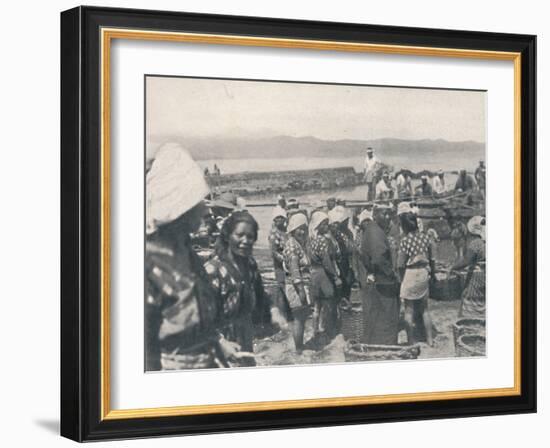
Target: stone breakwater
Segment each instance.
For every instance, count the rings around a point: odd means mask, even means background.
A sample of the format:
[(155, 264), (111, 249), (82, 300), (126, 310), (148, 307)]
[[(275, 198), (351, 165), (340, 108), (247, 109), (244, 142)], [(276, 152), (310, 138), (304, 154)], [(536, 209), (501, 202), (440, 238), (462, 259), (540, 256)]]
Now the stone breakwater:
[(208, 182), (215, 193), (221, 193), (230, 191), (239, 196), (250, 196), (302, 191), (327, 191), (356, 186), (364, 182), (362, 173), (357, 173), (353, 167), (302, 170), (263, 172), (243, 172), (231, 174), (213, 175), (207, 177)]

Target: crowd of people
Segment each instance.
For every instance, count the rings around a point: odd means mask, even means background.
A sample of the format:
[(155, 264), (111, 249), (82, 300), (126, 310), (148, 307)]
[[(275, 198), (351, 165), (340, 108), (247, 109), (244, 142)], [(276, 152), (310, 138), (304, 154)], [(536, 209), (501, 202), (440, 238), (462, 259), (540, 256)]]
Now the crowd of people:
[[(435, 274), (435, 238), (423, 230), (415, 207), (408, 201), (373, 202), (373, 206), (354, 211), (342, 200), (330, 198), (324, 203), (305, 208), (296, 201), (280, 197), (272, 215), (272, 226), (269, 237), (276, 287), (271, 295), (267, 293), (253, 253), (259, 230), (257, 220), (246, 210), (235, 210), (218, 222), (214, 222), (217, 232), (214, 254), (206, 260), (199, 258), (192, 247), (190, 236), (212, 216), (206, 202), (209, 190), (202, 171), (186, 151), (176, 144), (166, 144), (159, 150), (146, 178), (147, 210), (147, 227), (145, 268), (146, 290), (145, 313), (145, 370), (167, 369), (164, 358), (177, 354), (179, 368), (205, 368), (255, 365), (253, 343), (256, 326), (272, 324), (274, 312), (280, 313), (290, 328), (296, 352), (302, 351), (309, 342), (304, 340), (306, 322), (311, 319), (315, 344), (327, 344), (341, 329), (341, 309), (350, 303), (352, 290), (359, 290), (366, 320), (364, 342), (372, 344), (397, 345), (400, 326), (404, 323), (409, 345), (417, 342), (418, 327), (422, 326), (427, 345), (434, 343), (428, 300), (430, 286)], [(461, 312), (465, 315), (484, 314), (485, 219), (475, 216), (467, 225), (469, 233), (476, 236), (456, 262), (454, 269), (468, 268), (469, 279), (465, 290)]]
[(424, 197), (428, 196), (435, 197), (445, 196), (451, 192), (468, 194), (478, 190), (484, 199), (485, 195), (486, 183), (486, 171), (485, 162), (481, 160), (472, 177), (465, 169), (458, 171), (458, 177), (454, 185), (448, 185), (444, 171), (440, 169), (431, 176), (426, 172), (420, 176), (420, 183), (413, 188), (412, 183), (413, 173), (407, 170), (401, 170), (392, 175), (385, 168), (380, 159), (375, 154), (375, 150), (370, 146), (366, 150), (363, 175), (368, 189), (366, 201), (396, 199), (406, 199), (416, 196)]

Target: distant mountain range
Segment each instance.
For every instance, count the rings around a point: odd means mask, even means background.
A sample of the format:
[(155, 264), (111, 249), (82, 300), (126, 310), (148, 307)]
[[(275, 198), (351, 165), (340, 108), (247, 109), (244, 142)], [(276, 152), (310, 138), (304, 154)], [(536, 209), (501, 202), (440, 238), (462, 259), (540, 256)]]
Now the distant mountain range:
[(307, 158), (314, 157), (333, 158), (337, 157), (346, 158), (362, 156), (367, 146), (372, 146), (380, 156), (388, 157), (392, 159), (411, 158), (421, 158), (428, 161), (432, 156), (438, 159), (448, 156), (454, 159), (471, 160), (485, 159), (485, 144), (473, 141), (452, 142), (441, 139), (433, 140), (428, 139), (418, 140), (410, 140), (387, 138), (372, 140), (359, 140), (347, 139), (332, 141), (319, 139), (314, 137), (300, 137), (278, 136), (266, 138), (176, 138), (152, 139), (148, 142), (147, 156), (152, 157), (162, 142), (171, 141), (179, 142), (183, 147), (188, 149), (196, 160), (239, 159)]

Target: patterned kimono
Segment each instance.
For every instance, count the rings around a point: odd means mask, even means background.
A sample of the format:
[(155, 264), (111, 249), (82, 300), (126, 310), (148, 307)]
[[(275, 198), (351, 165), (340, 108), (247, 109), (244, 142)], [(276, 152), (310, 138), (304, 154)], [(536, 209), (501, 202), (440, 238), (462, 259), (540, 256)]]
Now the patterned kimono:
[(219, 334), (217, 329), (220, 306), (209, 283), (201, 261), (188, 244), (179, 246), (176, 252), (163, 242), (159, 236), (148, 238), (146, 245), (145, 264), (145, 362), (147, 371), (168, 368), (162, 361), (164, 354), (177, 354), (180, 360), (178, 368), (199, 368), (220, 367), (223, 362), (218, 346)]
[(310, 240), (309, 251), (311, 262), (311, 296), (315, 307), (314, 316), (314, 331), (326, 332), (331, 336), (337, 332), (338, 328), (338, 318), (337, 301), (335, 285), (335, 281), (339, 276), (339, 271), (336, 262), (335, 253), (331, 248), (332, 244), (330, 239), (323, 235), (317, 234)]
[(286, 233), (274, 227), (273, 227), (268, 238), (270, 245), (273, 262), (275, 278), (277, 285), (276, 296), (274, 299), (278, 307), (284, 311), (287, 311), (288, 304), (286, 299), (285, 286), (286, 276), (284, 268), (284, 249), (287, 238)]
[(474, 256), (474, 264), (470, 266), (466, 281), (466, 285), (462, 294), (462, 302), (460, 312), (460, 317), (468, 317), (485, 318), (486, 304), (486, 297), (485, 293), (486, 289), (485, 250), (485, 241), (480, 238), (471, 241), (468, 247), (468, 251)]
[(420, 231), (416, 231), (408, 234), (402, 238), (399, 246), (398, 263), (399, 268), (405, 268), (405, 272), (402, 280), (400, 292), (400, 298), (408, 300), (414, 300), (427, 299), (429, 292), (429, 283), (434, 245), (428, 235)]
[(365, 267), (361, 261), (360, 256), (361, 247), (363, 236), (363, 230), (360, 226), (357, 230), (354, 240), (354, 244), (352, 261), (352, 265), (354, 272), (354, 276), (358, 282), (361, 287), (366, 286), (366, 280), (368, 274)]
[[(311, 301), (309, 297), (310, 292), (311, 272), (311, 263), (305, 248), (291, 235), (289, 235), (284, 248), (284, 263), (287, 274), (286, 288), (286, 292), (292, 316), (290, 318), (299, 316), (302, 317), (306, 315)], [(306, 294), (308, 303), (302, 303), (296, 288), (297, 284), (303, 284)]]
[(337, 242), (341, 256), (337, 262), (342, 282), (341, 292), (343, 298), (349, 299), (351, 292), (351, 288), (353, 284), (354, 278), (352, 267), (352, 261), (354, 250), (354, 245), (353, 236), (349, 229), (342, 230), (338, 229), (333, 232), (334, 237)]
[(311, 291), (313, 302), (316, 299), (334, 299), (335, 292), (334, 289), (334, 281), (339, 275), (339, 271), (336, 262), (334, 251), (331, 251), (331, 242), (325, 235), (317, 235), (310, 240), (309, 250), (311, 265), (311, 283), (312, 281)]
[[(227, 258), (217, 256), (205, 262), (205, 269), (218, 300), (221, 305), (221, 313), (224, 324), (220, 329), (221, 333), (229, 340), (238, 343), (243, 351), (253, 352), (254, 324), (269, 323), (271, 319), (269, 298), (265, 292), (261, 276), (254, 258), (249, 257), (247, 267), (242, 271)], [(254, 360), (250, 358), (245, 358), (246, 365), (255, 365)]]

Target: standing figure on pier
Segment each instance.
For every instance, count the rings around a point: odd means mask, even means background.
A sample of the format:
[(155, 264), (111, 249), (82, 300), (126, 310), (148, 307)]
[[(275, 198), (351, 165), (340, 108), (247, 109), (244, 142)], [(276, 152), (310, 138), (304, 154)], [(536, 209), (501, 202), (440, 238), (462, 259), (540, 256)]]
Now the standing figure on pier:
[(367, 197), (367, 201), (373, 201), (375, 197), (376, 177), (376, 173), (379, 167), (380, 163), (379, 159), (374, 155), (374, 150), (371, 146), (366, 149), (366, 155), (364, 163), (364, 178), (368, 188)]

